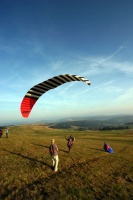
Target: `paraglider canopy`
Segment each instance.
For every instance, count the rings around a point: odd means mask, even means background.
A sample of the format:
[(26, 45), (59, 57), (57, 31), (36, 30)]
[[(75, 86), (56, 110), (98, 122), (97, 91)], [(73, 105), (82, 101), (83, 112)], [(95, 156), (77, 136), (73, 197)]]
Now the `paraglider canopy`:
[(91, 84), (89, 80), (88, 80), (83, 77), (81, 77), (77, 75), (64, 74), (66, 75), (62, 75), (56, 76), (52, 78), (38, 84), (34, 86), (27, 92), (22, 101), (21, 104), (20, 108), (22, 116), (26, 118), (28, 118), (29, 115), (33, 107), (36, 102), (40, 97), (42, 95), (46, 92), (59, 86), (65, 83), (73, 81), (80, 81), (84, 82), (88, 85), (90, 85)]

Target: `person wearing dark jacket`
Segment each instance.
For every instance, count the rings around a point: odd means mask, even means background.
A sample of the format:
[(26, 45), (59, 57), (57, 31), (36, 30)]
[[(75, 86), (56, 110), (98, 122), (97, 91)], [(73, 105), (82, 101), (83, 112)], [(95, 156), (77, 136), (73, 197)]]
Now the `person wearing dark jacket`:
[(70, 148), (71, 149), (73, 145), (73, 141), (75, 141), (75, 138), (74, 137), (70, 135), (70, 137), (68, 138), (65, 137), (68, 142), (67, 141), (68, 152), (70, 152)]
[(0, 130), (0, 138), (1, 138), (3, 134), (3, 130), (1, 128)]

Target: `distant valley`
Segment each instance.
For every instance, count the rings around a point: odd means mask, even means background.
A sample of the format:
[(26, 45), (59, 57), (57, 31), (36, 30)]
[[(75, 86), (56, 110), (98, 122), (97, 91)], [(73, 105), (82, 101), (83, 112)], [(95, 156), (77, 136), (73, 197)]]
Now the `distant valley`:
[(60, 121), (48, 124), (49, 126), (49, 127), (57, 129), (69, 129), (86, 130), (107, 130), (122, 129), (126, 129), (133, 128), (133, 115), (115, 115), (113, 116), (96, 116), (90, 117), (92, 116), (86, 117), (76, 117), (69, 119), (62, 119), (62, 121)]
[[(132, 129), (133, 127), (133, 115), (103, 115), (99, 116), (88, 116), (78, 117), (66, 118), (50, 120), (32, 121), (31, 121), (26, 124), (37, 124), (46, 125), (50, 127), (50, 128), (59, 129), (67, 129), (86, 130), (102, 130), (127, 129)], [(1, 129), (4, 128), (11, 126), (13, 126), (22, 125), (26, 123), (15, 122), (11, 124), (3, 124), (3, 126), (0, 126)]]

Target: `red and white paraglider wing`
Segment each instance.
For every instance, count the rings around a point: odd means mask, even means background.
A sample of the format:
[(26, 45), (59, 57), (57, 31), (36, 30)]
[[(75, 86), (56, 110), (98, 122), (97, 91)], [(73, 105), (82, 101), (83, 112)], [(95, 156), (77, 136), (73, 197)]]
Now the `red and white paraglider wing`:
[(36, 102), (40, 97), (42, 95), (46, 92), (51, 89), (53, 89), (65, 83), (73, 81), (82, 81), (89, 85), (91, 84), (89, 80), (88, 80), (83, 77), (81, 77), (76, 75), (64, 74), (66, 75), (62, 75), (56, 76), (43, 82), (36, 85), (31, 88), (26, 94), (23, 99), (21, 103), (21, 108), (20, 106), (21, 113), (23, 117), (28, 118), (29, 115), (33, 107)]

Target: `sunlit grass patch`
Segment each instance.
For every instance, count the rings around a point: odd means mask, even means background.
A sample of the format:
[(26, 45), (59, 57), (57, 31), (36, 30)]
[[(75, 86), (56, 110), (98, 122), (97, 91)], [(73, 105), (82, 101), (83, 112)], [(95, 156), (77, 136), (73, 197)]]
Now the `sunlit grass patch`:
[[(107, 199), (111, 200), (116, 199), (133, 199), (133, 141), (133, 130), (126, 130), (124, 135), (124, 130), (120, 131), (108, 131), (110, 132), (90, 131), (54, 130), (44, 126), (30, 125), (23, 126), (11, 127), (9, 130), (9, 137), (8, 139), (3, 136), (0, 141), (0, 186), (0, 195), (1, 199), (27, 199), (46, 199), (50, 200), (59, 199), (79, 199)], [(54, 138), (59, 148), (59, 173), (54, 173), (51, 169), (52, 162), (49, 154), (48, 147), (52, 138)], [(71, 151), (69, 154), (64, 136), (74, 135), (76, 139)], [(107, 141), (113, 149), (115, 153), (111, 154), (103, 151), (103, 141)]]

